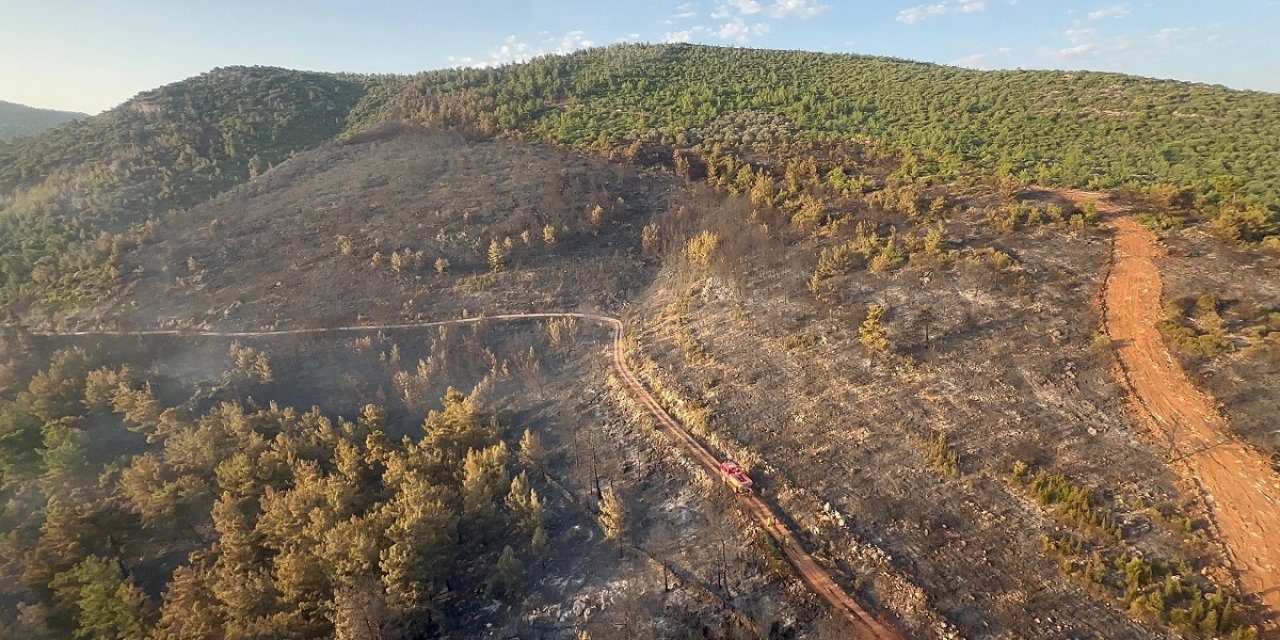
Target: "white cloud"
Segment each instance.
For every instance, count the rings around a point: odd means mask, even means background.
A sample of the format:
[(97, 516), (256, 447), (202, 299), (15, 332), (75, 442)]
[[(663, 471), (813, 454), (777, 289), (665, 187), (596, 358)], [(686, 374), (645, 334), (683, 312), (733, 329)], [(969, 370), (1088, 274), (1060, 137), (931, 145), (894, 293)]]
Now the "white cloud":
[(1111, 5), (1101, 7), (1087, 14), (1087, 18), (1092, 21), (1102, 20), (1110, 18), (1115, 19), (1123, 18), (1129, 15), (1131, 11), (1129, 5), (1125, 4), (1119, 5)]
[(721, 0), (715, 6), (709, 17), (715, 20), (722, 20), (729, 19), (735, 16), (743, 17), (761, 14), (777, 19), (796, 18), (812, 18), (825, 12), (831, 7), (814, 0), (774, 0), (770, 3), (763, 3), (758, 0)]
[(770, 32), (771, 28), (769, 24), (764, 22), (748, 25), (745, 19), (739, 17), (720, 26), (715, 32), (716, 37), (726, 41), (747, 42), (752, 37), (766, 34)]
[(1226, 41), (1221, 33), (1217, 24), (1210, 24), (1204, 26), (1176, 27), (1172, 26), (1161, 28), (1147, 36), (1153, 56), (1175, 51), (1184, 52), (1213, 47)]
[(1071, 46), (1056, 49), (1048, 48), (1039, 49), (1039, 56), (1058, 61), (1086, 58), (1097, 58), (1130, 50), (1133, 46), (1133, 41), (1128, 37), (1121, 36), (1103, 41), (1096, 40), (1080, 41)]
[(809, 18), (818, 16), (829, 9), (829, 5), (824, 5), (812, 0), (776, 0), (775, 4), (769, 9), (769, 15), (775, 18), (785, 18), (790, 17)]
[[(524, 62), (539, 56), (551, 54), (565, 54), (582, 49), (592, 47), (595, 43), (581, 30), (571, 30), (558, 37), (543, 37), (540, 43), (534, 44), (520, 40), (516, 35), (509, 35), (498, 45), (489, 49), (487, 58), (479, 59), (472, 56), (458, 55), (450, 55), (445, 58), (457, 66), (493, 67), (506, 64)], [(547, 32), (540, 32), (539, 36), (546, 36)]]
[(1047, 57), (1057, 60), (1063, 60), (1080, 57), (1088, 57), (1098, 53), (1098, 46), (1094, 43), (1084, 43), (1079, 45), (1053, 50), (1046, 49), (1043, 53)]
[(1067, 40), (1075, 44), (1090, 42), (1096, 39), (1098, 34), (1097, 29), (1087, 28), (1066, 29), (1063, 33)]
[(760, 12), (762, 8), (761, 4), (755, 0), (725, 0), (725, 6), (734, 8), (739, 14), (746, 15), (752, 15)]
[(672, 20), (682, 20), (696, 17), (698, 14), (697, 9), (698, 7), (696, 3), (692, 2), (686, 2), (677, 6), (675, 10), (676, 12), (671, 17)]
[(551, 53), (562, 54), (594, 46), (594, 42), (585, 37), (585, 32), (580, 30), (568, 31), (560, 38), (557, 46)]
[(900, 11), (896, 18), (897, 21), (907, 24), (914, 24), (921, 21), (950, 14), (965, 14), (982, 12), (987, 9), (987, 0), (943, 0), (939, 3), (918, 5)]
[(1188, 28), (1172, 27), (1163, 27), (1151, 36), (1152, 40), (1161, 43), (1166, 43), (1180, 39), (1186, 35), (1193, 33), (1197, 30), (1195, 27)]
[[(719, 24), (709, 25), (698, 25), (686, 28), (677, 25), (677, 21), (698, 17), (698, 3), (688, 2), (676, 6), (676, 11), (665, 23), (671, 30), (662, 35), (663, 42), (687, 42), (701, 35), (716, 38), (724, 41), (744, 43), (756, 37), (770, 33), (774, 29), (770, 19), (778, 20), (795, 18), (804, 19), (815, 17), (827, 11), (830, 7), (817, 0), (716, 0), (706, 17)], [(978, 0), (963, 0), (969, 2)]]
[(692, 30), (682, 30), (680, 31), (668, 32), (662, 35), (662, 41), (667, 44), (682, 43), (687, 43), (692, 39), (693, 35)]
[(489, 50), (489, 59), (486, 65), (484, 62), (481, 66), (496, 66), (509, 63), (525, 61), (540, 54), (540, 50), (525, 42), (519, 41), (515, 35), (509, 35), (503, 43)]
[[(1079, 21), (1075, 21), (1073, 26), (1065, 29), (1058, 34), (1065, 40), (1066, 46), (1046, 46), (1036, 50), (1039, 57), (1056, 61), (1063, 61), (1077, 59), (1100, 59), (1113, 65), (1119, 64), (1118, 59), (1113, 55), (1135, 49), (1135, 39), (1147, 40), (1148, 36), (1141, 34), (1130, 34), (1108, 35), (1098, 28), (1085, 26)], [(1144, 53), (1139, 49), (1138, 56)]]
[(982, 69), (990, 68), (990, 62), (996, 58), (1012, 51), (1010, 47), (1002, 47), (994, 51), (977, 53), (951, 61), (950, 64), (954, 66)]

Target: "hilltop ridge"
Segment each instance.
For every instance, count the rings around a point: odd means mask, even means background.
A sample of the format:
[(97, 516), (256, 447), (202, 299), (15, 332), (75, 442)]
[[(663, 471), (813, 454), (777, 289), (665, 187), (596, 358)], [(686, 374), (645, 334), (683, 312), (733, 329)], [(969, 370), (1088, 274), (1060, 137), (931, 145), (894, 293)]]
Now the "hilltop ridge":
[(37, 108), (7, 101), (0, 100), (0, 142), (23, 136), (34, 134), (70, 121), (90, 117), (83, 113)]

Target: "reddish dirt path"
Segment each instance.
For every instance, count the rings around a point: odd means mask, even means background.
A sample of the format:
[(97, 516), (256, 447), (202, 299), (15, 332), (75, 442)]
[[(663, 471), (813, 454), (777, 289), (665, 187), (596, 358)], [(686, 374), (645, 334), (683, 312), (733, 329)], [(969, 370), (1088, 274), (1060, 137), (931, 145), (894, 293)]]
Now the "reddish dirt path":
[[(795, 540), (794, 536), (765, 502), (756, 495), (738, 495), (738, 501), (761, 527), (770, 535), (806, 585), (825, 600), (850, 623), (853, 639), (907, 639), (896, 627), (865, 610), (833, 581), (830, 575)], [(613, 363), (616, 371), (633, 396), (656, 418), (660, 426), (673, 440), (682, 444), (690, 455), (703, 466), (706, 471), (716, 478), (720, 476), (719, 460), (714, 456), (664, 410), (634, 375), (626, 363), (622, 348), (621, 324), (616, 324), (613, 354)]]
[(1215, 400), (1195, 387), (1166, 347), (1155, 324), (1161, 319), (1161, 278), (1154, 259), (1162, 253), (1151, 233), (1132, 219), (1120, 216), (1110, 223), (1116, 230), (1113, 268), (1107, 280), (1104, 296), (1106, 330), (1116, 346), (1127, 384), (1158, 437), (1201, 488), (1232, 565), (1244, 589), (1260, 597), (1272, 614), (1264, 627), (1267, 637), (1280, 637), (1275, 613), (1280, 612), (1280, 538), (1280, 480), (1262, 455), (1233, 437), (1226, 419), (1217, 412)]
[[(161, 336), (264, 337), (287, 335), (312, 335), (339, 334), (398, 329), (419, 329), (494, 321), (515, 321), (572, 317), (607, 325), (613, 329), (612, 363), (621, 380), (635, 399), (653, 415), (665, 433), (678, 443), (714, 477), (720, 477), (719, 461), (663, 409), (637, 378), (626, 363), (622, 346), (623, 324), (619, 319), (598, 314), (567, 312), (509, 314), (421, 323), (389, 324), (259, 331), (197, 331), (175, 330), (34, 332), (38, 335), (84, 336)], [(854, 640), (906, 640), (906, 636), (890, 623), (866, 611), (834, 581), (826, 570), (796, 542), (794, 536), (765, 502), (755, 495), (738, 495), (739, 502), (759, 525), (773, 538), (805, 584), (825, 600), (849, 622)]]

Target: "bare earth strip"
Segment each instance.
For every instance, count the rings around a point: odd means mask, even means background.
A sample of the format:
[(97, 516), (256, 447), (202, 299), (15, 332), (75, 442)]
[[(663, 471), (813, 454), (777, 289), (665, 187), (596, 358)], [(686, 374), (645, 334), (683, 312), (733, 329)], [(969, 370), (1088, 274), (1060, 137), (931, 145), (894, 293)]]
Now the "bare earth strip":
[(1194, 385), (1166, 347), (1156, 325), (1161, 318), (1161, 278), (1154, 259), (1161, 251), (1151, 233), (1129, 217), (1112, 221), (1116, 231), (1113, 269), (1108, 278), (1104, 296), (1106, 329), (1116, 347), (1128, 386), (1151, 421), (1157, 435), (1171, 450), (1203, 491), (1215, 524), (1243, 588), (1261, 598), (1271, 613), (1265, 631), (1268, 637), (1280, 637), (1276, 616), (1280, 611), (1280, 538), (1280, 481), (1262, 454), (1234, 437), (1225, 418), (1216, 409), (1216, 401)]
[[(720, 474), (718, 459), (713, 455), (665, 411), (632, 372), (626, 362), (622, 346), (623, 321), (612, 317), (595, 314), (571, 313), (543, 313), (509, 314), (421, 323), (370, 325), (266, 331), (193, 331), (171, 330), (131, 331), (95, 331), (35, 333), (43, 335), (82, 336), (116, 336), (179, 335), (240, 338), (291, 335), (311, 335), (338, 334), (397, 329), (421, 329), (450, 325), (481, 323), (488, 321), (515, 321), (572, 317), (607, 325), (613, 329), (614, 334), (611, 355), (612, 363), (619, 377), (639, 404), (647, 408), (664, 432), (683, 448), (714, 477)], [(738, 501), (757, 523), (773, 538), (806, 585), (848, 621), (854, 640), (905, 640), (905, 636), (894, 626), (862, 608), (795, 540), (794, 536), (765, 502), (756, 495), (739, 495)]]

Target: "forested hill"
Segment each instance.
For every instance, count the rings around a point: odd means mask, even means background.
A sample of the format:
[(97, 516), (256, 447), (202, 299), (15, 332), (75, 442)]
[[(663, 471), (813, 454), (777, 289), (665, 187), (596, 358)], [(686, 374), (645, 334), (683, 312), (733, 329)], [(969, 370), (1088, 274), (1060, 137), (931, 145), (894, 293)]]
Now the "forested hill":
[(0, 141), (8, 140), (21, 136), (30, 135), (75, 119), (87, 118), (87, 114), (36, 108), (0, 100)]
[(55, 182), (91, 174), (98, 187), (110, 189), (112, 182), (122, 180), (134, 182), (143, 177), (159, 181), (157, 194), (143, 188), (161, 205), (183, 206), (303, 149), (328, 141), (348, 126), (348, 118), (374, 79), (261, 67), (224, 68), (140, 94), (113, 110), (36, 136), (0, 145), (0, 192), (9, 193), (37, 184), (58, 187), (46, 180), (52, 175)]
[(102, 296), (120, 280), (114, 259), (143, 240), (150, 220), (206, 200), (305, 149), (314, 148), (380, 120), (400, 120), (604, 150), (642, 140), (711, 154), (719, 144), (780, 152), (810, 142), (861, 140), (921, 162), (909, 175), (946, 177), (959, 171), (1004, 174), (1034, 183), (1099, 188), (1164, 186), (1195, 189), (1209, 206), (1229, 201), (1252, 225), (1242, 236), (1255, 241), (1275, 234), (1280, 208), (1280, 95), (1110, 74), (1037, 71), (984, 72), (876, 57), (681, 45), (619, 45), (490, 69), (456, 69), (428, 72), (412, 78), (315, 73), (262, 67), (225, 68), (146, 92), (105, 113), (0, 144), (0, 305), (74, 306)]
[(517, 132), (532, 137), (585, 146), (602, 136), (612, 141), (656, 132), (669, 141), (698, 141), (700, 131), (720, 117), (764, 119), (768, 126), (754, 134), (767, 143), (778, 136), (825, 139), (865, 137), (936, 154), (946, 162), (1012, 175), (1031, 182), (1098, 188), (1145, 187), (1158, 182), (1210, 192), (1216, 176), (1235, 176), (1240, 183), (1222, 186), (1276, 203), (1280, 189), (1280, 95), (1189, 83), (1149, 79), (1110, 73), (1037, 71), (980, 71), (868, 56), (679, 45), (621, 45), (492, 69), (438, 71), (417, 76), (392, 106), (394, 114), (424, 117), (437, 122), (475, 121), (482, 130)]
[(252, 177), (298, 151), (324, 144), (369, 114), (372, 96), (390, 93), (401, 82), (399, 78), (323, 74), (262, 67), (220, 69), (140, 94), (111, 111), (0, 145), (0, 303), (29, 299), (48, 304), (73, 304), (98, 294), (113, 277), (108, 258), (140, 239), (140, 225), (171, 210), (189, 207)]

